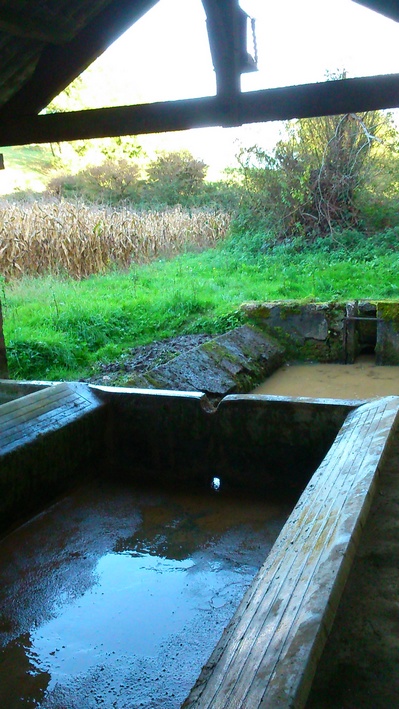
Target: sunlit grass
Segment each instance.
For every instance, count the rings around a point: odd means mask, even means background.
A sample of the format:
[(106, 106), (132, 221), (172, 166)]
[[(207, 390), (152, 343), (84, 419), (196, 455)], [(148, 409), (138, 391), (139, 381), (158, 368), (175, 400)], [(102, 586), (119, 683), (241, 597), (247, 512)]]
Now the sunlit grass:
[(129, 271), (109, 273), (77, 281), (67, 277), (22, 278), (4, 286), (4, 327), (12, 376), (20, 378), (73, 379), (89, 376), (98, 363), (113, 360), (132, 347), (178, 334), (202, 332), (217, 333), (225, 331), (244, 321), (239, 309), (244, 301), (255, 300), (302, 299), (320, 301), (344, 301), (352, 299), (394, 299), (399, 297), (399, 257), (397, 252), (381, 253), (374, 258), (359, 258), (354, 250), (350, 255), (311, 250), (298, 251), (277, 247), (255, 257), (231, 248), (229, 244), (200, 253), (186, 253), (172, 260), (160, 260), (148, 265), (133, 266)]

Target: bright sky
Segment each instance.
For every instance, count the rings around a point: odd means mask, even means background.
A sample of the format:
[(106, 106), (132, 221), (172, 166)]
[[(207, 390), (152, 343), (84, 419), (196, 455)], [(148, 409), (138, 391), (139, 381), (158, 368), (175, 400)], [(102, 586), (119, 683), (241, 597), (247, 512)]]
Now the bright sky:
[[(319, 81), (323, 80), (326, 72), (346, 68), (350, 76), (361, 76), (399, 71), (399, 24), (365, 8), (351, 0), (282, 0), (272, 2), (265, 0), (242, 0), (241, 4), (248, 14), (255, 17), (259, 56), (259, 71), (255, 74), (243, 75), (243, 90), (249, 90)], [(127, 88), (129, 100), (163, 100), (215, 94), (215, 84), (207, 38), (204, 11), (200, 0), (162, 0), (107, 51), (99, 61), (103, 67), (112, 67), (113, 92)]]
[[(242, 87), (244, 91), (312, 82), (323, 81), (327, 71), (334, 72), (346, 69), (349, 77), (399, 72), (399, 24), (348, 0), (281, 0), (272, 2), (265, 0), (242, 0), (241, 4), (248, 14), (256, 18), (256, 29), (260, 71), (242, 76)], [(93, 90), (88, 97), (91, 107), (177, 99), (215, 94), (215, 80), (206, 33), (205, 16), (201, 0), (161, 0), (150, 11), (104, 53), (90, 69), (90, 73), (102, 71), (102, 88), (99, 94), (97, 81), (93, 83)], [(160, 137), (140, 137), (139, 141), (148, 151), (157, 147), (168, 150), (186, 147), (209, 164), (215, 172), (233, 162), (239, 144), (249, 145), (257, 142), (270, 148), (279, 136), (280, 124), (269, 123), (226, 129), (202, 129)]]

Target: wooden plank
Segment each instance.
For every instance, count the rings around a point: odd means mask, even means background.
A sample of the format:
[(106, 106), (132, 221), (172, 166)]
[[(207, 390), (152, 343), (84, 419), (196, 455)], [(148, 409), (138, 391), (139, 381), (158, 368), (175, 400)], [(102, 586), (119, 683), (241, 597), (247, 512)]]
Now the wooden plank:
[(193, 709), (239, 709), (303, 707), (313, 676), (336, 610), (357, 544), (360, 529), (370, 506), (379, 463), (398, 411), (399, 397), (388, 398), (360, 407), (348, 416), (333, 446), (310, 482), (282, 531), (269, 556), (246, 595), (183, 707)]
[(238, 93), (234, 98), (219, 96), (128, 106), (123, 106), (55, 114), (18, 116), (2, 121), (0, 127), (0, 144), (6, 146), (63, 141), (124, 135), (133, 135), (182, 130), (217, 125), (228, 125), (321, 116), (399, 107), (399, 74), (387, 75), (338, 80), (295, 86)]
[(0, 408), (0, 434), (15, 422), (31, 419), (59, 405), (59, 402), (71, 394), (69, 386), (64, 383), (58, 384), (13, 400), (4, 404)]
[[(292, 514), (272, 550), (266, 563), (259, 573), (253, 590), (253, 594), (244, 599), (242, 609), (238, 611), (238, 615), (242, 614), (236, 627), (234, 635), (224, 653), (223, 660), (219, 662), (218, 672), (209, 684), (209, 702), (200, 705), (206, 707), (215, 707), (224, 706), (224, 697), (220, 697), (220, 691), (234, 687), (253, 648), (260, 627), (269, 619), (274, 617), (275, 621), (279, 620), (278, 609), (281, 617), (285, 611), (289, 597), (281, 604), (280, 593), (295, 572), (295, 563), (303, 565), (307, 559), (298, 554), (298, 546), (303, 550), (303, 531), (308, 526), (312, 530), (313, 517), (319, 506), (319, 512), (328, 512), (328, 498), (335, 481), (332, 470), (328, 465), (325, 474), (319, 469), (320, 482), (322, 486), (321, 491), (313, 479)], [(353, 430), (348, 441), (344, 441), (340, 456), (351, 449), (352, 439), (357, 433)], [(249, 661), (256, 662), (261, 657), (254, 652)], [(253, 678), (246, 675), (245, 680), (249, 685)], [(341, 434), (340, 448), (345, 437)], [(273, 629), (269, 627), (271, 638)], [(238, 697), (238, 686), (236, 690)]]
[(36, 430), (40, 433), (44, 427), (52, 427), (52, 422), (58, 425), (57, 422), (61, 422), (69, 413), (78, 414), (80, 410), (89, 408), (90, 404), (82, 398), (72, 395), (59, 401), (57, 405), (53, 407), (47, 407), (39, 412), (36, 416), (30, 416), (26, 418), (21, 417), (17, 421), (13, 421), (8, 430), (2, 433), (0, 450), (5, 448), (11, 440), (22, 440), (22, 438), (28, 438), (32, 436), (32, 431)]
[(84, 385), (69, 383), (60, 383), (0, 406), (1, 417), (0, 422), (0, 453), (3, 454), (16, 446), (24, 445), (38, 436), (61, 427), (80, 416), (83, 412), (103, 404), (89, 388)]
[(35, 427), (29, 424), (14, 428), (4, 439), (0, 448), (0, 454), (6, 453), (13, 449), (27, 444), (37, 437), (64, 427), (70, 422), (77, 419), (84, 412), (90, 410), (89, 404), (83, 403), (78, 407), (75, 400), (71, 406), (63, 406), (49, 414), (46, 414), (37, 421)]

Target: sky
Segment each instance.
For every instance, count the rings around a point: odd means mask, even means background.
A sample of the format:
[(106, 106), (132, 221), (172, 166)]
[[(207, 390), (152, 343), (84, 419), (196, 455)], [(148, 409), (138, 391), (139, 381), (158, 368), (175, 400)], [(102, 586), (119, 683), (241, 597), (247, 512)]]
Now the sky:
[[(241, 5), (250, 16), (255, 17), (259, 72), (242, 75), (242, 90), (246, 91), (313, 82), (324, 81), (327, 72), (339, 72), (345, 69), (349, 77), (399, 72), (399, 24), (349, 0), (242, 0)], [(207, 37), (204, 9), (200, 0), (159, 0), (158, 4), (111, 46), (92, 66), (84, 77), (87, 88), (87, 101), (91, 107), (189, 98), (216, 94), (216, 86)], [(200, 129), (159, 136), (141, 136), (138, 141), (148, 150), (188, 148), (195, 156), (205, 160), (215, 174), (225, 166), (234, 164), (234, 157), (240, 145), (260, 144), (270, 149), (279, 137), (282, 126), (278, 122), (231, 128)]]
[[(242, 0), (242, 7), (256, 19), (256, 30), (259, 55), (259, 72), (242, 76), (242, 90), (251, 90), (324, 80), (325, 72), (346, 68), (350, 76), (356, 76), (395, 72), (399, 70), (399, 54), (398, 50), (399, 28), (398, 24), (350, 0), (282, 0), (271, 2), (267, 0)], [(123, 86), (133, 98), (140, 96), (143, 101), (172, 99), (215, 94), (215, 82), (207, 39), (204, 9), (200, 0), (161, 0), (105, 53), (99, 63), (113, 67), (112, 77), (114, 93)]]

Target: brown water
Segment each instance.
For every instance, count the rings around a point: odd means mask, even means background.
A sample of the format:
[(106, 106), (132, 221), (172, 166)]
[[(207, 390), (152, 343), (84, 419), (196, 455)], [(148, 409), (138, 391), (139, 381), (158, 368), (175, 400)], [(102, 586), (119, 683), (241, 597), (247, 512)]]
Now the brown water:
[(204, 495), (174, 494), (97, 484), (78, 490), (2, 540), (0, 546), (0, 707), (7, 709), (30, 707), (77, 709), (96, 707), (117, 708), (176, 709), (185, 698), (256, 572), (264, 560), (293, 505), (262, 500), (225, 497), (222, 490)]
[(353, 365), (331, 364), (286, 364), (272, 375), (251, 393), (260, 394), (300, 397), (353, 399), (366, 399), (392, 395), (399, 395), (399, 366), (375, 366), (374, 357), (363, 355)]

